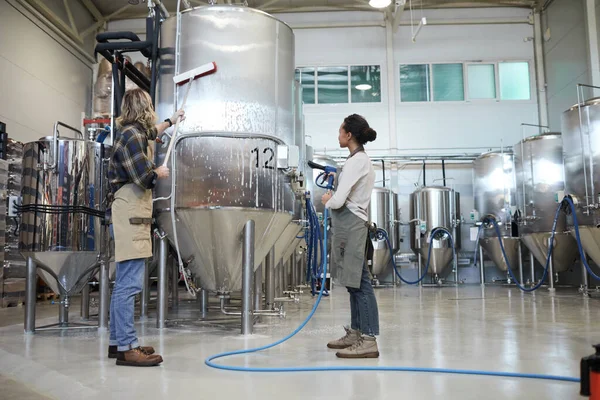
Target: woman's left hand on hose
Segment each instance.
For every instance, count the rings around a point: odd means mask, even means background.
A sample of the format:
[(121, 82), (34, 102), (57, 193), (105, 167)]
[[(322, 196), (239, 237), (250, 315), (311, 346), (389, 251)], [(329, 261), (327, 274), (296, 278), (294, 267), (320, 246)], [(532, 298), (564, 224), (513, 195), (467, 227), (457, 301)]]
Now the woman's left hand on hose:
[(332, 195), (331, 191), (328, 191), (322, 196), (321, 201), (323, 205), (327, 205), (325, 204), (331, 199)]

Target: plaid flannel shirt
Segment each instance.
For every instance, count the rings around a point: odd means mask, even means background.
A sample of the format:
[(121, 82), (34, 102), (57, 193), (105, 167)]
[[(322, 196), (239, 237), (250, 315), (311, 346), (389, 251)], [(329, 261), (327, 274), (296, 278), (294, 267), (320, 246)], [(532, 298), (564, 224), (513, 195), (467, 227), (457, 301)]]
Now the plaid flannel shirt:
[(153, 189), (156, 183), (157, 176), (154, 171), (155, 165), (153, 161), (147, 157), (148, 139), (141, 126), (134, 124), (123, 127), (117, 137), (116, 142), (113, 148), (113, 154), (109, 164), (108, 172), (111, 194), (114, 195), (120, 188), (129, 183), (134, 183), (144, 189)]

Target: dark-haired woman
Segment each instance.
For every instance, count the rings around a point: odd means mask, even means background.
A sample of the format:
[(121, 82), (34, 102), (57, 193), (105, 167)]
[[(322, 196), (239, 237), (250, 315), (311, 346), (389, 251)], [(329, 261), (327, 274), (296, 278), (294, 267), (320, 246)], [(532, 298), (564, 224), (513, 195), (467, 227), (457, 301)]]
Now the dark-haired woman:
[(346, 335), (341, 338), (328, 343), (329, 348), (340, 350), (335, 354), (341, 358), (377, 358), (379, 353), (375, 335), (379, 335), (379, 320), (377, 304), (366, 261), (367, 232), (368, 216), (367, 212), (375, 180), (375, 173), (370, 159), (364, 150), (364, 144), (376, 140), (376, 133), (362, 116), (355, 114), (346, 117), (340, 127), (338, 140), (341, 148), (347, 148), (350, 153), (339, 176), (335, 193), (326, 193), (322, 198), (322, 202), (331, 212), (332, 237), (331, 262), (336, 271), (336, 282), (346, 287), (350, 295), (351, 317), (351, 327), (345, 327)]

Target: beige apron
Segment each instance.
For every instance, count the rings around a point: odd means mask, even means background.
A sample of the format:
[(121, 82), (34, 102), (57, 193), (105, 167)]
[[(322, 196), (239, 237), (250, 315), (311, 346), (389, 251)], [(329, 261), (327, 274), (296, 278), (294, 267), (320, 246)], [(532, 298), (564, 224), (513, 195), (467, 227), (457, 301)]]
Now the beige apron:
[[(118, 190), (114, 195), (112, 206), (112, 221), (114, 233), (115, 253), (115, 261), (120, 262), (128, 260), (152, 257), (151, 223), (153, 202), (152, 201), (152, 190), (147, 190), (143, 189), (134, 183), (128, 183)], [(153, 142), (150, 142), (147, 150), (149, 159), (153, 160)]]

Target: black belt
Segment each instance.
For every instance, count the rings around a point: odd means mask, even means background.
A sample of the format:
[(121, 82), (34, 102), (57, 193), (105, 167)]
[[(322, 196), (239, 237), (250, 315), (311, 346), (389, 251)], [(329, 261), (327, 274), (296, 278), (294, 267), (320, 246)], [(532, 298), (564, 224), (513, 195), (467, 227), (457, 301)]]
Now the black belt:
[(132, 217), (134, 218), (129, 218), (130, 225), (131, 224), (135, 225), (144, 224), (151, 224), (152, 222), (152, 218), (144, 218)]

